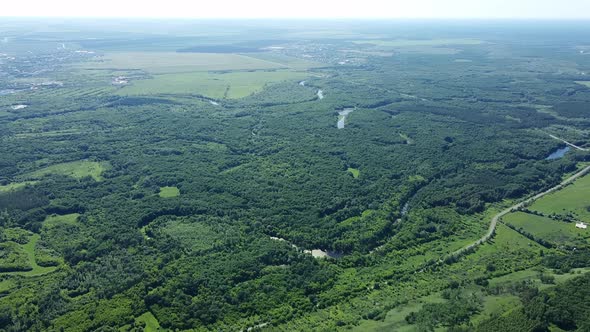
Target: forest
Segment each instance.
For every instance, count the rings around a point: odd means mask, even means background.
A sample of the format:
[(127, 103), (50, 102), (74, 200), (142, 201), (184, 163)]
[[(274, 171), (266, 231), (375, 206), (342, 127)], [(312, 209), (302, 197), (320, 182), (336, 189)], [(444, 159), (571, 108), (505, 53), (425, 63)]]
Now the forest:
[[(485, 235), (492, 219), (501, 211), (553, 187), (590, 164), (590, 49), (586, 24), (575, 22), (539, 27), (533, 22), (519, 24), (383, 22), (309, 22), (304, 29), (296, 22), (213, 25), (189, 21), (166, 25), (167, 35), (149, 31), (150, 22), (50, 22), (42, 29), (30, 22), (14, 20), (0, 27), (0, 80), (0, 331), (585, 331), (590, 329), (590, 231), (575, 228), (575, 223), (590, 223), (589, 174), (501, 218), (488, 242), (462, 250)], [(557, 157), (548, 157), (566, 147), (571, 148)], [(346, 108), (343, 128), (336, 126)]]

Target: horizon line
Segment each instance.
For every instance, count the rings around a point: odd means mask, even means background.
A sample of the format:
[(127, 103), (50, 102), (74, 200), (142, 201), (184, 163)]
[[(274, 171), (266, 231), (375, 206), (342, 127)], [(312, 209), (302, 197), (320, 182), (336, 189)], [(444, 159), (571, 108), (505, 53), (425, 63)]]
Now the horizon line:
[(348, 20), (369, 21), (367, 20), (382, 21), (388, 20), (391, 21), (402, 20), (418, 21), (420, 20), (425, 21), (579, 21), (590, 21), (590, 17), (499, 17), (403, 17), (374, 17), (368, 16), (364, 17), (344, 16), (337, 16), (327, 17), (313, 16), (309, 17), (285, 16), (237, 17), (227, 16), (196, 17), (182, 16), (88, 16), (84, 15), (80, 16), (67, 15), (63, 16), (53, 16), (33, 15), (27, 16), (5, 15), (0, 14), (0, 19), (94, 19), (117, 20), (115, 19), (130, 20), (152, 19), (161, 20), (169, 19), (176, 20)]

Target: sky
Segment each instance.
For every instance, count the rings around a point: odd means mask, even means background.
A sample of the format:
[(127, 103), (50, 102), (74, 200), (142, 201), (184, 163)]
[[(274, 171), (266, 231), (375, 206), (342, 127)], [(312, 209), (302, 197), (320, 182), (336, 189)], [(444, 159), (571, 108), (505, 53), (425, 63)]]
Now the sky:
[(174, 17), (185, 18), (433, 18), (438, 19), (457, 18), (464, 19), (479, 18), (488, 19), (497, 18), (512, 19), (516, 18), (535, 19), (590, 19), (590, 0), (287, 0), (111, 0), (88, 1), (80, 0), (6, 0), (0, 7), (0, 16), (16, 17), (23, 16), (60, 17), (155, 17), (170, 18)]

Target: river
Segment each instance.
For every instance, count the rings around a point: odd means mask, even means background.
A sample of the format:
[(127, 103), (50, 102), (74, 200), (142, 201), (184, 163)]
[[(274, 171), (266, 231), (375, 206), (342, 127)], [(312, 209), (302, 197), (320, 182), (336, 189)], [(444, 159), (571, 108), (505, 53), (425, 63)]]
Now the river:
[(546, 159), (547, 160), (553, 160), (562, 158), (571, 148), (568, 146), (558, 149), (549, 155)]

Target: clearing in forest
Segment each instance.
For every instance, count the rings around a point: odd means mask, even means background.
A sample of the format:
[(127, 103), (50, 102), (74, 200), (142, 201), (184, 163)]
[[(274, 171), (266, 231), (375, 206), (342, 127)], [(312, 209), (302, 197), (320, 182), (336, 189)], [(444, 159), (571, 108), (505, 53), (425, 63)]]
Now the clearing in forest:
[(176, 197), (180, 196), (180, 192), (178, 188), (177, 187), (167, 186), (165, 187), (161, 187), (160, 189), (159, 196), (163, 198), (169, 198)]
[(38, 179), (50, 174), (54, 174), (68, 176), (72, 177), (76, 179), (81, 179), (85, 177), (91, 177), (96, 181), (101, 181), (102, 179), (101, 175), (109, 166), (108, 162), (78, 161), (69, 162), (52, 165), (33, 172), (26, 175), (25, 177), (29, 178)]

